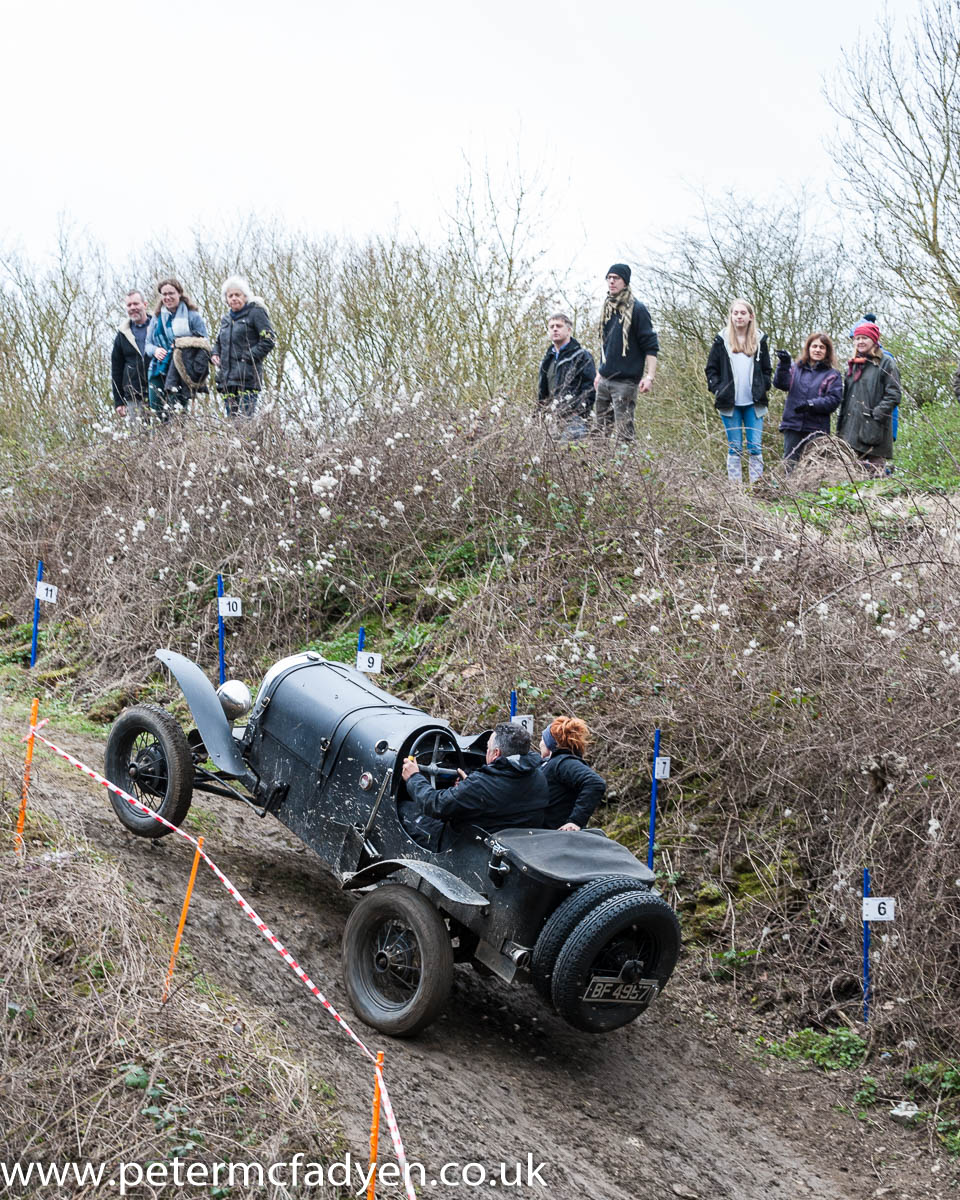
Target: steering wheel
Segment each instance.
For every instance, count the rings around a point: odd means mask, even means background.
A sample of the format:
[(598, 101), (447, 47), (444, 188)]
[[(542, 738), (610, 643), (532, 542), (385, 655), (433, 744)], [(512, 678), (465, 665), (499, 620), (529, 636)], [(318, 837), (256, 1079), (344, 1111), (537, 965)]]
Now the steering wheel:
[[(455, 780), (459, 778), (457, 769), (440, 765), (439, 760), (451, 750), (455, 757), (457, 768), (464, 769), (464, 760), (462, 752), (452, 733), (446, 730), (435, 729), (425, 731), (416, 737), (407, 753), (416, 759), (420, 771), (428, 777), (434, 788), (438, 788), (440, 780)], [(421, 755), (426, 756), (426, 761), (422, 760)]]

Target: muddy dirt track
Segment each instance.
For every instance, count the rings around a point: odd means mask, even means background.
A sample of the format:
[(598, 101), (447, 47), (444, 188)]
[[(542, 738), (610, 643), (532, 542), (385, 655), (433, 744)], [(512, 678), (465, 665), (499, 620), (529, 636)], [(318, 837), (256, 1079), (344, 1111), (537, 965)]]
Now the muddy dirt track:
[[(822, 1200), (956, 1196), (956, 1165), (935, 1159), (917, 1134), (902, 1131), (881, 1114), (879, 1122), (861, 1123), (835, 1109), (840, 1094), (827, 1076), (759, 1063), (721, 1022), (686, 998), (681, 972), (666, 995), (635, 1024), (600, 1038), (576, 1033), (547, 1011), (529, 987), (508, 987), (460, 966), (445, 1016), (415, 1041), (390, 1040), (357, 1023), (357, 1031), (370, 1047), (386, 1051), (385, 1073), (410, 1159), (423, 1163), (429, 1181), (445, 1162), (476, 1162), (497, 1173), (501, 1162), (542, 1163), (547, 1188), (506, 1188), (507, 1195), (541, 1195), (556, 1200), (605, 1200), (656, 1195), (721, 1200), (816, 1196)], [(201, 870), (187, 928), (186, 941), (210, 978), (284, 1018), (288, 1036), (318, 1077), (334, 1086), (347, 1145), (361, 1161), (366, 1153), (372, 1078), (364, 1058), (258, 933), (209, 872)], [(236, 802), (202, 796), (206, 849), (349, 1021), (353, 1020), (340, 978), (339, 943), (352, 898), (342, 894), (314, 857), (270, 817), (262, 820)], [(179, 839), (141, 840), (122, 829), (102, 791), (38, 747), (34, 802), (125, 862), (138, 895), (176, 924), (190, 852)], [(100, 770), (103, 748), (93, 738), (62, 737), (67, 748)], [(423, 1192), (438, 1197), (476, 1195), (478, 1189), (437, 1185)], [(174, 1002), (197, 1002), (185, 989)]]

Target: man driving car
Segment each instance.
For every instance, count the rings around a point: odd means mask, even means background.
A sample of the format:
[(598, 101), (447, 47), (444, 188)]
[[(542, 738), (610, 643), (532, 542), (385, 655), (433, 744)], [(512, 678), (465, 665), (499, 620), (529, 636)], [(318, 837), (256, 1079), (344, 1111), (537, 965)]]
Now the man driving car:
[(435, 789), (420, 771), (417, 761), (409, 757), (402, 765), (402, 774), (409, 796), (416, 806), (416, 813), (411, 813), (412, 822), (422, 834), (431, 834), (431, 848), (435, 848), (444, 829), (455, 835), (469, 826), (478, 826), (488, 832), (509, 828), (543, 828), (544, 813), (549, 803), (549, 791), (539, 767), (540, 756), (532, 752), (528, 732), (518, 724), (503, 722), (495, 727), (488, 740), (485, 765), (468, 775), (460, 770), (461, 780), (450, 789)]

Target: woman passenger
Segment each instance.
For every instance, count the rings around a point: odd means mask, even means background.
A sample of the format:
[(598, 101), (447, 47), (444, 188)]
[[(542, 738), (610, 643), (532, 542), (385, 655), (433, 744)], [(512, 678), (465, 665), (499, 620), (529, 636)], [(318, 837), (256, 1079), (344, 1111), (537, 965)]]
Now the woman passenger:
[(571, 717), (558, 717), (543, 731), (540, 744), (541, 767), (549, 788), (549, 804), (544, 814), (544, 827), (568, 831), (578, 831), (586, 825), (605, 794), (606, 784), (602, 777), (582, 760), (590, 737), (589, 729), (582, 720)]

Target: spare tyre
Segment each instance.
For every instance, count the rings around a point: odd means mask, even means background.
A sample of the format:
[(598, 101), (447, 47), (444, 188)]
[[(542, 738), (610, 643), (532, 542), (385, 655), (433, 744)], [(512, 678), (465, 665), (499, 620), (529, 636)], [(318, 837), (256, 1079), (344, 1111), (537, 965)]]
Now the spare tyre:
[(597, 878), (583, 885), (563, 900), (546, 921), (534, 946), (530, 964), (531, 980), (536, 991), (548, 1004), (552, 1004), (552, 978), (557, 959), (565, 942), (584, 917), (605, 899), (628, 892), (643, 890), (642, 883), (636, 878), (623, 875), (610, 875)]
[(650, 892), (633, 891), (608, 898), (586, 915), (565, 942), (556, 961), (552, 981), (552, 1002), (559, 1015), (575, 1028), (588, 1032), (605, 1032), (629, 1023), (644, 1011), (662, 990), (674, 969), (680, 948), (680, 925), (672, 908), (660, 897)]

